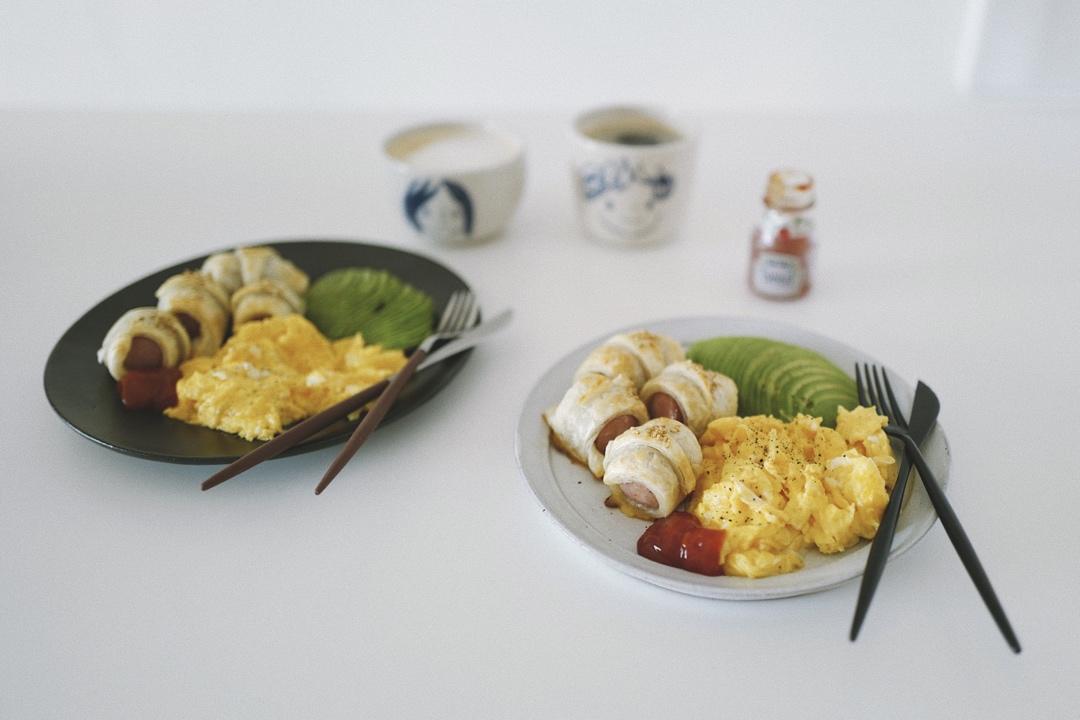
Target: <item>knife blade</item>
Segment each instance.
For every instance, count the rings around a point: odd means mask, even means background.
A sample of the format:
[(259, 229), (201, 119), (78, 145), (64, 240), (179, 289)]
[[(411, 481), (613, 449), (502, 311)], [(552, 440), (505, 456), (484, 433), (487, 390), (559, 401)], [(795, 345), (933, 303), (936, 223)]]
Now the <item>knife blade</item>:
[[(850, 641), (856, 639), (884, 569), (896, 530), (901, 507), (912, 465), (909, 452), (903, 452), (895, 485), (870, 548), (866, 566), (862, 578), (855, 612), (850, 632)], [(940, 402), (934, 392), (920, 380), (916, 388), (908, 425), (908, 432), (917, 445), (921, 445), (933, 429), (940, 409)]]
[(940, 410), (940, 403), (935, 393), (921, 381), (918, 381), (916, 389), (909, 423), (908, 432), (918, 445), (922, 444), (933, 428)]

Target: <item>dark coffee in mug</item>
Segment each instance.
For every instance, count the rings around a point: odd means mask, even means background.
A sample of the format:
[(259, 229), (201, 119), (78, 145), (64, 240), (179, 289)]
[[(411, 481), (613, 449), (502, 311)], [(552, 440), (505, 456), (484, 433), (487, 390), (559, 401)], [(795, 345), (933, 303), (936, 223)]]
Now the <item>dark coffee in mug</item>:
[(580, 215), (585, 232), (594, 240), (626, 247), (647, 245), (665, 241), (674, 237), (684, 215), (695, 145), (682, 122), (670, 118), (665, 112), (637, 106), (610, 106), (587, 111), (576, 117), (573, 124), (574, 138), (573, 168)]
[(639, 116), (626, 118), (618, 122), (612, 122), (596, 125), (587, 129), (585, 134), (592, 139), (620, 145), (633, 146), (654, 146), (672, 142), (682, 139), (678, 132), (653, 118)]

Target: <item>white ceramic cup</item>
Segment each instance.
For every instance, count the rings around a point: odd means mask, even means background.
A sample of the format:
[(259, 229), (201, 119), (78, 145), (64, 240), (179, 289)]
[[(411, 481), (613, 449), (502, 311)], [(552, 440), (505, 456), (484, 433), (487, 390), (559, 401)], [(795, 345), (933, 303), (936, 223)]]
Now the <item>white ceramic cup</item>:
[(503, 230), (518, 205), (524, 185), (524, 147), (517, 137), (490, 125), (464, 122), (442, 122), (411, 127), (394, 134), (384, 142), (383, 149), (393, 168), (395, 183), (393, 190), (405, 224), (422, 237), (444, 244), (461, 244), (488, 239)]
[(611, 106), (584, 112), (573, 123), (573, 173), (579, 213), (586, 233), (595, 240), (621, 246), (643, 246), (667, 241), (676, 236), (684, 216), (694, 169), (695, 140), (688, 125), (660, 111), (638, 106)]

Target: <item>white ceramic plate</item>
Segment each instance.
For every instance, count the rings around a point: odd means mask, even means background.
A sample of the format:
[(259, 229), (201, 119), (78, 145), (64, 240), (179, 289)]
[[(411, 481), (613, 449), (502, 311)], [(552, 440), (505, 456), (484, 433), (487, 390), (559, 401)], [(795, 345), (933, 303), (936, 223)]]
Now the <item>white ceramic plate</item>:
[[(516, 450), (520, 470), (547, 513), (583, 546), (620, 571), (659, 586), (694, 595), (719, 599), (751, 600), (787, 597), (828, 589), (862, 575), (870, 545), (865, 541), (845, 552), (829, 556), (807, 549), (804, 568), (792, 573), (760, 579), (703, 576), (644, 559), (636, 554), (636, 542), (648, 523), (628, 518), (603, 504), (609, 492), (587, 469), (573, 463), (550, 446), (547, 427), (542, 418), (543, 410), (557, 403), (570, 385), (574, 373), (589, 351), (613, 334), (642, 328), (674, 337), (687, 345), (697, 340), (724, 335), (745, 335), (771, 338), (815, 350), (852, 374), (855, 361), (881, 363), (842, 343), (790, 325), (754, 319), (727, 317), (691, 317), (652, 322), (606, 332), (562, 358), (539, 379), (527, 398), (517, 427)], [(937, 517), (921, 483), (914, 474), (908, 484), (910, 493), (900, 517), (890, 557), (895, 558), (918, 542), (932, 526)], [(950, 456), (944, 432), (939, 424), (923, 445), (923, 452), (942, 487), (946, 482)], [(902, 408), (909, 409), (913, 390), (900, 374), (889, 368), (890, 379)]]

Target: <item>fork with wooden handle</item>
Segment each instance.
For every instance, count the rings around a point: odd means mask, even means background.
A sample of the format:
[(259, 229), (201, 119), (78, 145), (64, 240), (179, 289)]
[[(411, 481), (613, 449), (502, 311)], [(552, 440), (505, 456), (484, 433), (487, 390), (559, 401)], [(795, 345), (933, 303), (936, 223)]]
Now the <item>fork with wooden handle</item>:
[(339, 454), (327, 469), (315, 490), (316, 495), (320, 495), (333, 480), (380, 423), (418, 366), (428, 354), (436, 342), (452, 338), (470, 328), (477, 321), (478, 307), (472, 293), (468, 291), (458, 291), (451, 296), (442, 315), (436, 332), (426, 338), (412, 354), (406, 364), (396, 375), (354, 431)]
[[(390, 380), (383, 380), (297, 424), (282, 434), (256, 448), (215, 473), (202, 484), (202, 490), (208, 490), (251, 469), (264, 461), (277, 457), (321, 431), (357, 411), (378, 397), (390, 385)], [(428, 355), (418, 366), (418, 372), (471, 348), (502, 329), (511, 321), (513, 313), (510, 309), (505, 309), (465, 332)]]

